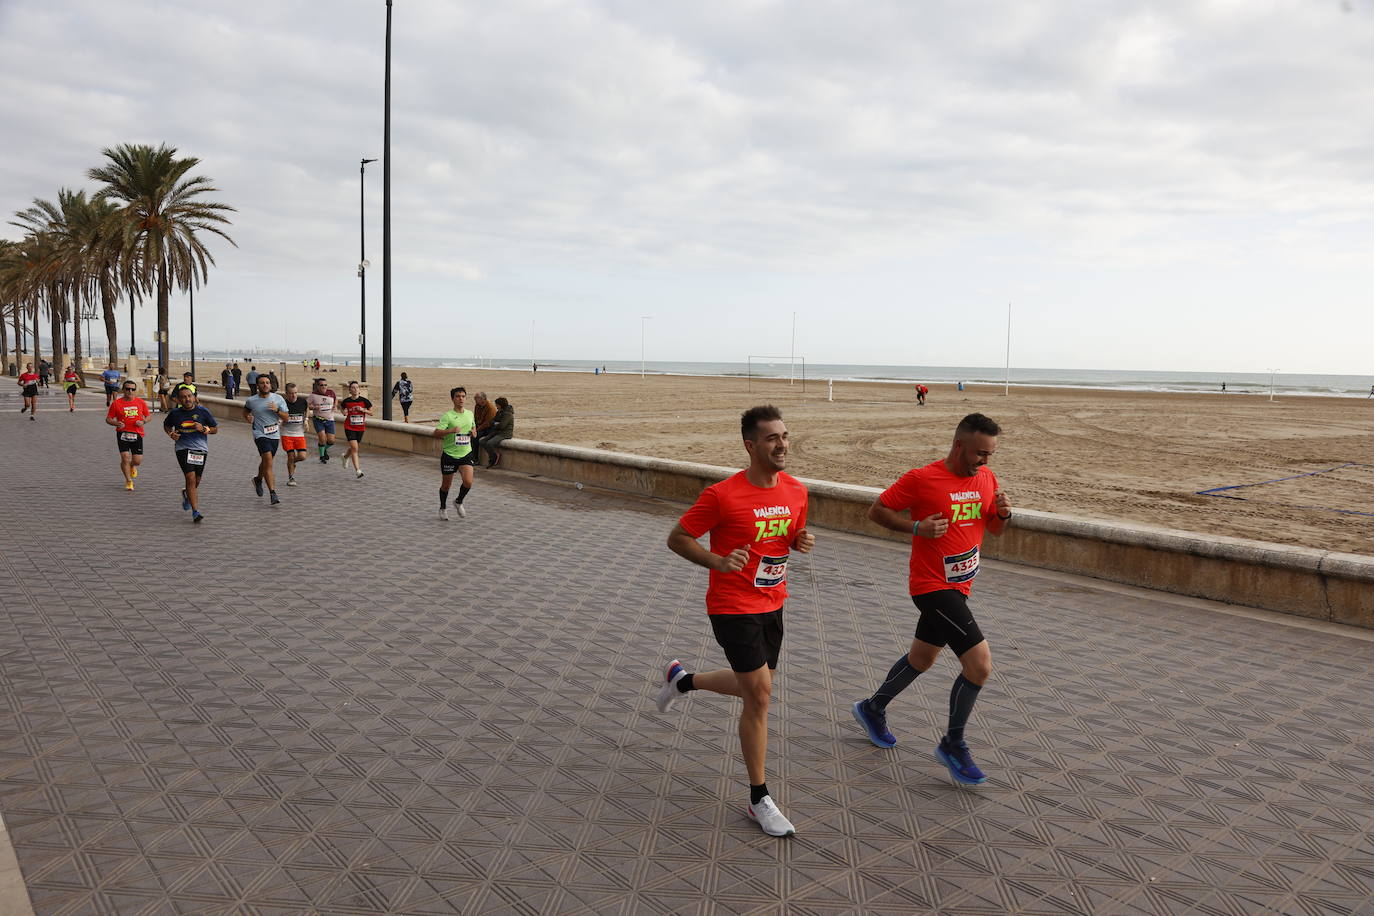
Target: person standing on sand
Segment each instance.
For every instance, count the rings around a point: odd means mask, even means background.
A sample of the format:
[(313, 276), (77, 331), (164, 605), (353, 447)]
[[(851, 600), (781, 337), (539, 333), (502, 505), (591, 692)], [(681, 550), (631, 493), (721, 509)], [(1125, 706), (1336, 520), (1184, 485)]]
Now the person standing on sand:
[(402, 372), (399, 379), (393, 386), (391, 395), (398, 398), (401, 407), (403, 411), (403, 422), (408, 422), (410, 409), (413, 402), (414, 394), (413, 382), (408, 377), (407, 372)]
[[(676, 659), (669, 662), (656, 700), (659, 712), (667, 712), (684, 694), (698, 689), (743, 699), (738, 731), (750, 787), (750, 802), (745, 812), (768, 836), (789, 836), (797, 830), (771, 798), (765, 779), (770, 697), (784, 632), (782, 610), (786, 597), (786, 568), (791, 548), (805, 554), (813, 548), (815, 539), (805, 528), (809, 493), (801, 483), (784, 472), (789, 436), (780, 411), (770, 404), (751, 408), (741, 416), (741, 436), (750, 460), (748, 468), (705, 489), (668, 535), (667, 547), (682, 558), (710, 570), (705, 606), (714, 633), (730, 668), (693, 674)], [(710, 550), (702, 547), (696, 539), (710, 532)]]
[(853, 703), (852, 713), (874, 745), (887, 749), (898, 743), (887, 727), (885, 707), (931, 665), (946, 644), (956, 653), (962, 668), (951, 690), (947, 731), (934, 752), (959, 784), (982, 784), (987, 778), (971, 757), (963, 735), (975, 701), (991, 673), (991, 652), (968, 606), (967, 597), (979, 568), (980, 549), (985, 531), (1000, 536), (1012, 516), (1010, 500), (987, 465), (997, 446), (998, 424), (978, 412), (961, 419), (946, 458), (908, 472), (874, 500), (867, 515), (875, 524), (911, 536), (909, 591), (920, 615), (909, 651), (896, 661), (872, 697)]
[(226, 363), (224, 368), (221, 372), (221, 382), (226, 398), (231, 399), (235, 399), (236, 383), (230, 364)]

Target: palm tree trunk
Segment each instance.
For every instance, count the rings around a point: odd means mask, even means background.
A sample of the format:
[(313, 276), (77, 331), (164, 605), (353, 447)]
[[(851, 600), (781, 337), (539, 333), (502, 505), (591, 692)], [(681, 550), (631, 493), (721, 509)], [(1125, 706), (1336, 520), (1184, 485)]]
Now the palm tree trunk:
[[(3, 312), (0, 312), (0, 363), (8, 363), (8, 327), (4, 321)], [(7, 365), (0, 365), (0, 374), (7, 374)]]
[(157, 313), (159, 336), (158, 346), (159, 360), (158, 366), (164, 368), (170, 365), (169, 352), (170, 348), (169, 335), (169, 280), (167, 274), (167, 266), (165, 260), (159, 269)]
[(22, 356), (21, 352), (22, 342), (21, 326), (20, 322), (22, 308), (16, 303), (13, 308), (12, 316), (14, 329), (15, 341), (15, 347), (14, 351), (16, 375), (21, 370), (22, 366)]
[(73, 363), (82, 387), (85, 386), (83, 359), (83, 342), (81, 332), (81, 319), (82, 307), (72, 309), (72, 321), (73, 329), (72, 352)]
[(52, 379), (59, 381), (64, 373), (64, 362), (66, 355), (63, 351), (62, 340), (65, 322), (65, 315), (67, 310), (66, 303), (54, 293), (50, 292), (49, 299), (49, 316), (50, 344), (53, 355), (52, 360)]
[(115, 311), (117, 303), (117, 296), (114, 287), (102, 283), (101, 293), (102, 308), (108, 347), (108, 363), (114, 363), (118, 362), (118, 350), (117, 317)]
[(33, 359), (34, 372), (38, 372), (41, 361), (41, 342), (39, 338), (39, 307), (36, 299), (32, 306)]

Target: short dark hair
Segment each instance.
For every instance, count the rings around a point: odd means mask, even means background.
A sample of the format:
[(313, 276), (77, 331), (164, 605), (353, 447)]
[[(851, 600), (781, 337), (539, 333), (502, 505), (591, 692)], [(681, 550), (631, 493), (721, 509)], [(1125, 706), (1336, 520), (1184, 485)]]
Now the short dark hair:
[(450, 398), (454, 397), (457, 393), (461, 392), (466, 394), (466, 388), (463, 386), (455, 386), (450, 391)]
[(758, 427), (761, 423), (783, 419), (781, 411), (773, 405), (761, 405), (750, 408), (741, 415), (741, 434), (743, 439), (753, 441), (756, 437)]
[(499, 408), (505, 408), (509, 407), (509, 401), (504, 397), (497, 397), (494, 402)]
[(979, 433), (991, 436), (1000, 436), (1000, 426), (992, 419), (980, 413), (971, 413), (963, 418), (958, 425), (955, 432), (956, 437), (968, 435), (974, 433)]

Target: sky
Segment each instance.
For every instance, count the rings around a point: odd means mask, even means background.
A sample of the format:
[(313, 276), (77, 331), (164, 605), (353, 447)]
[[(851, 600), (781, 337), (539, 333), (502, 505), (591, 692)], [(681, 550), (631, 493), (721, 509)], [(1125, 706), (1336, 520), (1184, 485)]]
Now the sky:
[[(1018, 367), (1374, 373), (1374, 0), (1177, 0), (1101, 2), (741, 0), (652, 3), (621, 0), (395, 0), (391, 155), (394, 355), (624, 360), (723, 361), (797, 353), (813, 363), (999, 367), (1006, 357), (1007, 305), (1012, 304), (1011, 364)], [(108, 146), (163, 142), (194, 158), (234, 212), (231, 244), (211, 243), (217, 264), (195, 303), (198, 348), (356, 351), (359, 326), (359, 159), (383, 156), (384, 0), (0, 0), (0, 213), (12, 213), (65, 187), (82, 188)], [(382, 162), (366, 168), (368, 350), (381, 353)], [(185, 296), (173, 298), (172, 346), (186, 346)], [(154, 318), (147, 307), (137, 317), (144, 340)]]

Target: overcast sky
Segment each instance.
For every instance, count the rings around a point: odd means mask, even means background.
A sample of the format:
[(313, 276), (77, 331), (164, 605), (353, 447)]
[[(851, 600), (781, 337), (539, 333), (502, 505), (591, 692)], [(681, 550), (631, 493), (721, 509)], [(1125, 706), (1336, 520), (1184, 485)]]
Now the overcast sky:
[[(396, 355), (528, 355), (533, 320), (536, 358), (639, 359), (642, 315), (650, 360), (732, 360), (789, 353), (795, 311), (798, 352), (812, 362), (992, 366), (1003, 363), (1007, 301), (1014, 303), (1012, 364), (1027, 367), (1374, 372), (1374, 0), (1040, 2), (509, 0), (395, 0), (393, 45), (393, 306)], [(384, 0), (0, 0), (0, 123), (5, 124), (0, 213), (85, 181), (107, 145), (165, 142), (192, 156), (239, 213), (196, 311), (198, 346), (354, 349), (358, 330), (359, 158), (381, 156)], [(381, 162), (367, 173), (369, 351), (381, 352)], [(173, 347), (186, 345), (184, 297), (174, 300)]]

